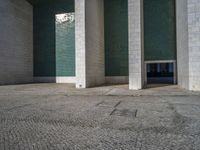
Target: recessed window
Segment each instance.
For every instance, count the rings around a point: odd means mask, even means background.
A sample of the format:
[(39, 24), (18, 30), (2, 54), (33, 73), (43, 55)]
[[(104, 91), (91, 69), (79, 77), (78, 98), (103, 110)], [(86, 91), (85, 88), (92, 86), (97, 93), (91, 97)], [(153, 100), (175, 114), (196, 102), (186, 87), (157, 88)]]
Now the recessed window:
[(147, 64), (147, 84), (173, 84), (174, 82), (174, 63), (154, 63), (150, 64)]

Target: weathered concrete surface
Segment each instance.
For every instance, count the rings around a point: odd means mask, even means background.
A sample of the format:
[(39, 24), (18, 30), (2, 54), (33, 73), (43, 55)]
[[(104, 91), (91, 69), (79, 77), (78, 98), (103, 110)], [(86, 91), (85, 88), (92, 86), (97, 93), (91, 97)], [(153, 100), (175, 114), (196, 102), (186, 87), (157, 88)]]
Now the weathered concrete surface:
[(128, 89), (128, 85), (124, 84), (125, 85), (113, 85), (111, 86), (107, 85), (93, 88), (81, 89), (76, 89), (74, 85), (75, 84), (63, 84), (48, 83), (44, 84), (32, 84), (20, 85), (4, 86), (0, 86), (0, 94), (10, 95), (10, 93), (22, 94), (37, 95), (62, 95), (75, 96), (90, 95), (95, 96), (93, 95), (99, 96), (103, 96), (101, 95), (108, 96), (141, 96), (156, 95), (160, 96), (165, 95), (200, 95), (200, 92), (192, 92), (187, 90), (181, 89), (177, 86), (171, 85), (161, 85), (157, 86), (155, 85), (151, 85), (145, 89), (141, 90), (130, 90)]
[(142, 89), (144, 84), (144, 52), (143, 33), (143, 0), (128, 0), (128, 10), (129, 30), (129, 87), (130, 89), (135, 90)]
[(104, 54), (104, 1), (102, 0), (75, 0), (75, 11), (76, 13), (75, 17), (76, 23), (75, 22), (76, 34), (76, 81), (77, 79), (76, 86), (78, 88), (85, 88), (93, 86), (100, 85), (105, 83), (105, 76), (104, 78), (105, 73)]
[[(31, 85), (5, 86), (0, 86), (0, 149), (42, 149), (40, 150), (49, 149), (74, 149), (78, 150), (87, 149), (97, 149), (101, 150), (120, 149), (129, 149), (154, 150), (163, 149), (184, 150), (188, 149), (193, 150), (198, 150), (200, 143), (200, 93), (187, 92), (179, 89), (175, 86), (149, 89), (143, 90), (139, 92), (129, 91), (128, 85), (120, 86), (108, 86), (83, 90), (76, 90), (74, 86), (63, 84), (35, 84)], [(115, 96), (123, 93), (127, 96)]]
[(23, 83), (29, 83), (33, 82), (33, 17), (32, 6), (25, 0), (0, 0), (0, 57), (0, 85), (10, 84)]
[(200, 0), (176, 0), (176, 5), (177, 27), (177, 50), (178, 80), (178, 84), (182, 87), (187, 89), (196, 91), (200, 91), (200, 58), (200, 50), (199, 52), (200, 46), (200, 41), (199, 43), (200, 36), (199, 32), (200, 22), (200, 10), (198, 9), (200, 6)]
[(189, 50), (188, 39), (189, 41), (188, 32), (188, 13), (187, 4), (187, 0), (176, 0), (176, 19), (177, 17), (176, 24), (176, 28), (177, 42), (176, 40), (177, 46), (177, 67), (178, 83), (182, 88), (189, 89)]
[(189, 40), (189, 62), (189, 90), (191, 90), (200, 91), (200, 40), (199, 42), (200, 36), (199, 32), (200, 24), (200, 0), (189, 0), (187, 1), (188, 7), (188, 30), (189, 36), (188, 34)]

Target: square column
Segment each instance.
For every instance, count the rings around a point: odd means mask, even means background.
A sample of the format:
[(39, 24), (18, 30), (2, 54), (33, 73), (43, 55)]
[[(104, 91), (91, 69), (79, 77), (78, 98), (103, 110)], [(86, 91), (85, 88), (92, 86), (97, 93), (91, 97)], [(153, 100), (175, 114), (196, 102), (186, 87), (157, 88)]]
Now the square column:
[(143, 0), (128, 0), (128, 9), (129, 29), (129, 88), (133, 90), (135, 90), (142, 89), (144, 84), (144, 50), (143, 45), (144, 47), (143, 40)]
[(182, 88), (195, 91), (200, 91), (200, 34), (199, 30), (200, 26), (200, 10), (198, 9), (200, 6), (200, 0), (176, 0), (176, 5), (177, 27), (177, 56), (178, 78), (178, 85)]
[(176, 0), (176, 22), (177, 42), (176, 40), (177, 46), (177, 69), (178, 85), (182, 88), (189, 89), (189, 65), (188, 40), (188, 20), (187, 14), (188, 16), (187, 7), (187, 0)]
[(200, 29), (199, 31), (200, 27), (200, 0), (188, 0), (188, 7), (187, 5), (188, 11), (188, 30), (189, 36), (188, 34), (189, 41), (189, 45), (188, 43), (189, 49), (189, 90), (198, 91), (200, 91)]
[(85, 88), (97, 85), (102, 85), (105, 81), (105, 77), (104, 52), (104, 0), (75, 0), (75, 26), (76, 34), (75, 32), (76, 48), (76, 76), (77, 80), (76, 85), (77, 88)]

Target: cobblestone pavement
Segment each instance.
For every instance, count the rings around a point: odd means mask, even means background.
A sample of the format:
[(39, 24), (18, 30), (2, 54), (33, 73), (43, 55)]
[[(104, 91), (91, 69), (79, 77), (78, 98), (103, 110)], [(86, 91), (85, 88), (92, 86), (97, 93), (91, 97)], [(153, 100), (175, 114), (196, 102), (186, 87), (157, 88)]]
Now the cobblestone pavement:
[[(167, 150), (200, 150), (200, 96), (197, 94), (191, 94), (183, 92), (175, 95), (168, 93), (169, 94), (139, 95), (118, 96), (114, 95), (70, 95), (65, 91), (60, 92), (52, 89), (60, 89), (50, 84), (44, 87), (38, 85), (0, 86), (0, 150), (89, 150)], [(66, 85), (61, 85), (61, 88)]]

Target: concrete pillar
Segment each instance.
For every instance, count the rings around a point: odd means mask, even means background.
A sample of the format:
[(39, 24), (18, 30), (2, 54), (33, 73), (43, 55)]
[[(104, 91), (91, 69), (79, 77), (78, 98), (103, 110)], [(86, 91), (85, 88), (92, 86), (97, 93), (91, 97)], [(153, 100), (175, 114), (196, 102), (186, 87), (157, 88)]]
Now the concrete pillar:
[(188, 89), (189, 89), (189, 65), (188, 40), (188, 32), (187, 7), (187, 0), (176, 0), (176, 21), (177, 29), (176, 27), (177, 35), (177, 65), (178, 85), (183, 88)]
[(189, 90), (200, 91), (200, 30), (199, 32), (200, 26), (200, 0), (176, 0), (176, 4), (177, 26), (177, 56), (178, 78), (178, 85), (181, 87)]
[(135, 90), (142, 89), (144, 84), (144, 61), (143, 34), (143, 0), (128, 0), (128, 9), (129, 29), (129, 88), (133, 90)]
[(76, 74), (77, 80), (76, 87), (79, 88), (85, 88), (97, 85), (103, 84), (105, 81), (105, 75), (104, 52), (104, 0), (75, 0), (75, 13), (76, 41)]
[(76, 58), (76, 86), (77, 88), (81, 88), (86, 87), (86, 42), (85, 20), (85, 0), (75, 0), (75, 36)]
[(189, 45), (188, 43), (189, 51), (189, 89), (192, 90), (196, 91), (200, 91), (200, 0), (188, 0), (188, 33)]

